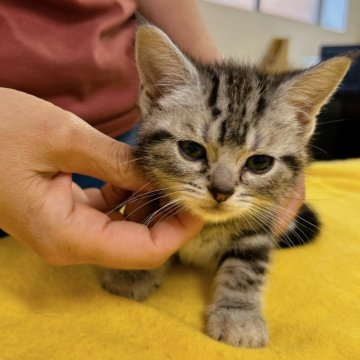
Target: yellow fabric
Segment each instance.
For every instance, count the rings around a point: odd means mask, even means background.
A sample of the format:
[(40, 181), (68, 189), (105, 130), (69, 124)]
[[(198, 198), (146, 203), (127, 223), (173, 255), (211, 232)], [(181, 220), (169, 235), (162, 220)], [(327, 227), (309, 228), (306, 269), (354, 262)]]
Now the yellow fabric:
[(321, 236), (310, 245), (293, 249), (276, 250), (265, 295), (265, 314), (268, 322), (271, 341), (265, 349), (238, 349), (213, 341), (204, 334), (204, 312), (210, 297), (210, 276), (201, 270), (183, 266), (179, 266), (171, 270), (163, 286), (149, 299), (142, 304), (109, 294), (99, 287), (98, 270), (91, 266), (53, 267), (46, 264), (28, 249), (11, 238), (0, 239), (0, 359), (8, 360), (77, 359), (190, 359), (238, 359), (245, 360), (280, 359), (303, 360), (360, 359), (360, 274), (359, 270), (360, 258), (360, 160), (347, 161), (315, 164), (309, 169), (307, 198), (320, 214), (323, 225)]

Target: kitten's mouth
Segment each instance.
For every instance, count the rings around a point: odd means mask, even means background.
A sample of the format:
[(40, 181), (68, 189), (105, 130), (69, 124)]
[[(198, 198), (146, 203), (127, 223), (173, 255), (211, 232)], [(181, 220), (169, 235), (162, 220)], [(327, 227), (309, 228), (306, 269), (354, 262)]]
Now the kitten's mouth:
[(221, 212), (225, 211), (225, 209), (226, 205), (222, 204), (208, 205), (200, 205), (201, 210), (213, 212)]
[(204, 204), (198, 205), (193, 211), (201, 217), (207, 222), (215, 223), (227, 221), (235, 217), (239, 217), (239, 212), (231, 206), (225, 203), (226, 204), (222, 203), (218, 204), (211, 204), (206, 205)]
[(216, 214), (223, 213), (229, 211), (229, 210), (226, 204), (220, 203), (213, 205), (201, 205), (199, 206), (202, 211), (206, 211), (207, 212)]

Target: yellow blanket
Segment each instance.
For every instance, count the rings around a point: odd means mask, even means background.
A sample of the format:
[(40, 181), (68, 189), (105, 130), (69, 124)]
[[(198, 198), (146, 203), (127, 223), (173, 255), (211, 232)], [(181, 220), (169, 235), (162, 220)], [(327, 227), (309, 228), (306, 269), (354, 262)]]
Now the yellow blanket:
[(183, 266), (179, 266), (171, 270), (163, 286), (147, 301), (139, 303), (109, 294), (100, 288), (98, 270), (90, 266), (53, 267), (46, 264), (27, 248), (10, 238), (0, 239), (0, 359), (6, 360), (79, 359), (142, 359), (190, 359), (242, 359), (281, 359), (300, 360), (360, 359), (360, 191), (360, 160), (314, 164), (308, 171), (308, 200), (320, 214), (323, 225), (322, 233), (313, 244), (295, 249), (276, 250), (265, 294), (265, 315), (268, 322), (271, 340), (267, 348), (254, 350), (233, 348), (212, 340), (204, 334), (204, 311), (210, 297), (210, 276), (201, 270)]

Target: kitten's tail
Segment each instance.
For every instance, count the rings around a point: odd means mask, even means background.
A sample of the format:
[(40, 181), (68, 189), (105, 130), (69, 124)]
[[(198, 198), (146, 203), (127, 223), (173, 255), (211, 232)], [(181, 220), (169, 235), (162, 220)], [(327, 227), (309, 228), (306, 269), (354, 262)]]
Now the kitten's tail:
[(284, 234), (280, 236), (277, 243), (279, 247), (284, 248), (294, 247), (296, 246), (303, 245), (313, 240), (320, 231), (320, 223), (319, 219), (317, 215), (307, 204), (303, 204), (298, 213), (295, 219)]

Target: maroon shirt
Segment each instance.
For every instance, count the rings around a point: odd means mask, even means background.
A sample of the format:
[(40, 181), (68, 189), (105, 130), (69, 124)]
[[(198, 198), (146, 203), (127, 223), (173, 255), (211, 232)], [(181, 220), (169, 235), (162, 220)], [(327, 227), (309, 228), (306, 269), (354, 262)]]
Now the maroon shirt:
[(79, 116), (101, 131), (111, 136), (117, 136), (129, 130), (138, 118), (136, 103), (139, 84), (134, 58), (134, 45), (136, 0), (131, 0), (12, 0), (0, 2), (0, 86), (20, 90), (47, 100)]

